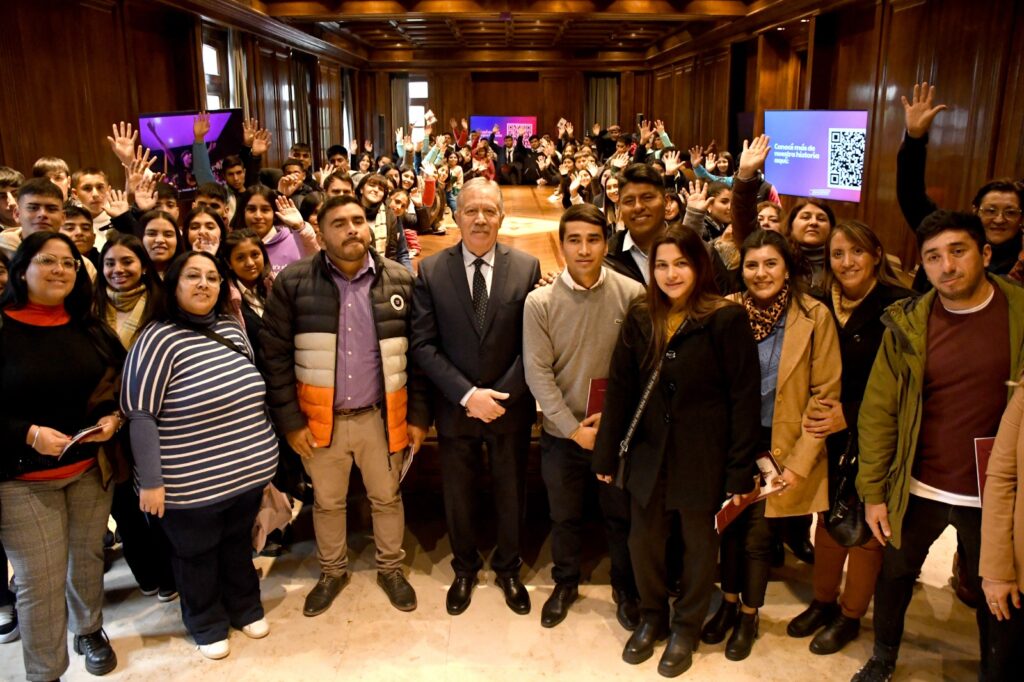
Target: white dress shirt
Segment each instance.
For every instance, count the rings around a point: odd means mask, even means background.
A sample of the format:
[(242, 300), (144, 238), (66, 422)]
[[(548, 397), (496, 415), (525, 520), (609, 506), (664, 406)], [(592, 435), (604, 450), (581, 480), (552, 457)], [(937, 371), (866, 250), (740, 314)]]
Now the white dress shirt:
[(631, 235), (627, 230), (623, 240), (623, 252), (629, 252), (639, 267), (645, 284), (649, 284), (649, 261), (648, 254), (644, 253), (636, 243), (632, 239)]

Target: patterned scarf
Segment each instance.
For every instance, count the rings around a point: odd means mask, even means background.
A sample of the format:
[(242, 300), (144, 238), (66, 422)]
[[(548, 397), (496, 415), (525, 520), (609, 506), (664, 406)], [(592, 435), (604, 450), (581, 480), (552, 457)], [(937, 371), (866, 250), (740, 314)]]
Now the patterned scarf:
[[(107, 286), (106, 291), (110, 304), (106, 312), (106, 321), (109, 327), (116, 332), (123, 346), (128, 350), (137, 332), (147, 303), (146, 288), (143, 284), (127, 291), (119, 292)], [(130, 313), (119, 323), (117, 317), (117, 312)]]
[(759, 342), (769, 336), (786, 310), (789, 302), (789, 285), (787, 281), (771, 303), (763, 307), (757, 305), (749, 292), (743, 295), (743, 304), (749, 318), (755, 341)]

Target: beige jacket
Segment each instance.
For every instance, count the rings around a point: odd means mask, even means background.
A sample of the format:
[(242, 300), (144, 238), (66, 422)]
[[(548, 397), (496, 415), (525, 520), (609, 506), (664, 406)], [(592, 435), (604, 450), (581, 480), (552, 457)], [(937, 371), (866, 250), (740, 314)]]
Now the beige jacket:
[(1021, 427), (1024, 414), (1024, 388), (1018, 387), (1014, 392), (1002, 418), (988, 465), (983, 498), (982, 511), (981, 547), (979, 573), (982, 577), (995, 580), (1016, 581), (1019, 589), (1024, 591), (1024, 487), (1020, 483), (1020, 475), (1024, 468), (1024, 431)]
[[(815, 399), (826, 398), (839, 401), (842, 365), (838, 336), (832, 316), (826, 306), (805, 294), (801, 300), (806, 312), (793, 300), (787, 313), (783, 343), (780, 360), (772, 427), (772, 451), (781, 466), (790, 469), (804, 479), (796, 489), (768, 498), (766, 517), (782, 517), (804, 515), (828, 510), (828, 466), (825, 441), (803, 431), (803, 418)], [(740, 303), (742, 294), (732, 294), (728, 298)]]

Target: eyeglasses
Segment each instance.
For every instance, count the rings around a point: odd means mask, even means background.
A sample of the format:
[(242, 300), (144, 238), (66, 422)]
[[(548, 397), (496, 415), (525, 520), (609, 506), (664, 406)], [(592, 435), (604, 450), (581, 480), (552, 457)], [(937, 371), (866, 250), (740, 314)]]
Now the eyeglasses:
[(182, 275), (181, 279), (189, 284), (193, 286), (197, 285), (202, 281), (204, 281), (210, 285), (216, 287), (220, 285), (223, 279), (216, 273), (208, 275), (204, 275), (198, 272), (190, 272)]
[(79, 270), (81, 263), (73, 258), (61, 258), (48, 254), (39, 254), (32, 258), (32, 261), (44, 268), (52, 268), (59, 265), (64, 270), (71, 270), (76, 272)]
[(1009, 221), (1013, 221), (1019, 219), (1023, 212), (1019, 209), (1014, 208), (1000, 209), (990, 206), (980, 207), (978, 213), (983, 217), (990, 218), (994, 218), (1000, 215)]

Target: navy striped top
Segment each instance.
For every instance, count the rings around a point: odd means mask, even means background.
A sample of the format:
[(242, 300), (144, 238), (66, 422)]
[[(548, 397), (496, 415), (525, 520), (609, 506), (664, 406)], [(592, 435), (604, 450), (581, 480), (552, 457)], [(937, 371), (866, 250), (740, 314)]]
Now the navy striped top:
[[(204, 507), (267, 484), (275, 473), (278, 456), (277, 440), (270, 423), (265, 405), (266, 388), (263, 378), (251, 361), (252, 351), (244, 332), (234, 320), (222, 316), (209, 328), (243, 350), (246, 356), (191, 329), (168, 322), (153, 322), (144, 329), (129, 352), (123, 375), (122, 409), (131, 421), (131, 436), (138, 483), (141, 488), (165, 487), (165, 505), (168, 509)], [(154, 426), (158, 437), (147, 437)]]

